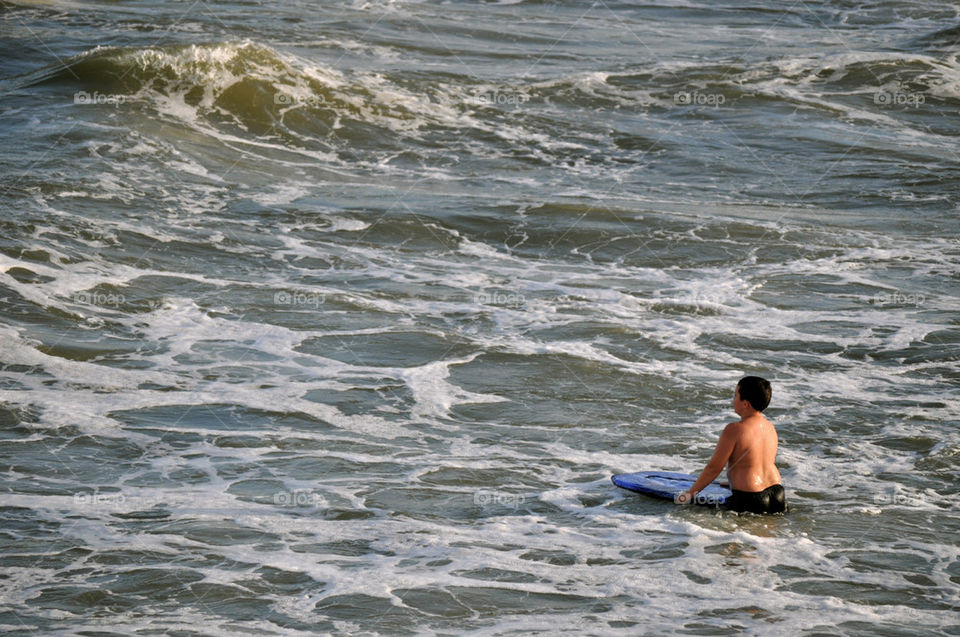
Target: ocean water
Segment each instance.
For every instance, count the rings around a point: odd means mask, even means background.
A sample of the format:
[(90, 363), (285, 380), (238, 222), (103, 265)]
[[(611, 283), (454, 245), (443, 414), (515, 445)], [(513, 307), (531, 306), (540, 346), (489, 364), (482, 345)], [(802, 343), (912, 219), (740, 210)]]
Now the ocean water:
[[(142, 2), (2, 0), (0, 18), (0, 631), (12, 635), (528, 635), (960, 635), (960, 432), (960, 8), (951, 2), (512, 1)], [(670, 504), (614, 488), (610, 474), (643, 469), (699, 472), (732, 411), (733, 385), (746, 373), (770, 378), (789, 514), (765, 517)]]

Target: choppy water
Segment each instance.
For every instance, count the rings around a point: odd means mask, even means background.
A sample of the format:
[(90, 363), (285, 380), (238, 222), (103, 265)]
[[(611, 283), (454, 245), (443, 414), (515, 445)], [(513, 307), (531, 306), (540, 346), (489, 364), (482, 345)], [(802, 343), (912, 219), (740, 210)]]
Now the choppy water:
[[(958, 634), (960, 425), (960, 221), (960, 17), (955, 3), (859, 2), (413, 2), (13, 2), (0, 2), (0, 629), (9, 634), (482, 634)], [(726, 421), (734, 382), (748, 372), (770, 377), (790, 514), (768, 518), (673, 506), (615, 489), (610, 474), (645, 469), (700, 471)]]

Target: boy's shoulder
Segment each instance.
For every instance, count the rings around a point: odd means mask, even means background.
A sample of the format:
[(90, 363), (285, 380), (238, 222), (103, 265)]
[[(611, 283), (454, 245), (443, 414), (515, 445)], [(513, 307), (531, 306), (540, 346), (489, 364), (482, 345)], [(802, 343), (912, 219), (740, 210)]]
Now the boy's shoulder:
[(724, 429), (735, 435), (743, 435), (751, 433), (758, 426), (762, 427), (768, 425), (772, 427), (772, 423), (761, 414), (759, 415), (746, 418), (739, 421), (728, 423)]
[(748, 436), (752, 437), (757, 436), (764, 436), (769, 431), (777, 432), (775, 426), (761, 413), (749, 417), (736, 422), (731, 423), (727, 426), (730, 430), (730, 433), (739, 437)]
[(744, 421), (740, 420), (742, 421), (731, 422), (726, 425), (723, 432), (724, 434), (738, 438), (744, 434), (745, 429), (744, 425)]

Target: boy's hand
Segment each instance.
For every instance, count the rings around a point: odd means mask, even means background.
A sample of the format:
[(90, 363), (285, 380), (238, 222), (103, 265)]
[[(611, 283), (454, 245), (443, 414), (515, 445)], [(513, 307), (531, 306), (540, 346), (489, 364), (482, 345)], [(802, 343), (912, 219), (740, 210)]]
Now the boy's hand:
[(674, 497), (674, 503), (678, 505), (684, 505), (691, 504), (693, 500), (693, 497), (689, 491), (682, 491), (684, 492), (677, 493)]

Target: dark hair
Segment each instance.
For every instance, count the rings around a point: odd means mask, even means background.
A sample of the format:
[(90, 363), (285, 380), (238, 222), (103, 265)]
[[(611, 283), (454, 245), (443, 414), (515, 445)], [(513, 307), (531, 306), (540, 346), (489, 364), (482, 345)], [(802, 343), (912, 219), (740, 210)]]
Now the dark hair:
[(756, 376), (745, 376), (737, 384), (741, 400), (745, 400), (749, 402), (754, 409), (761, 412), (769, 405), (772, 393), (770, 382), (763, 378)]

